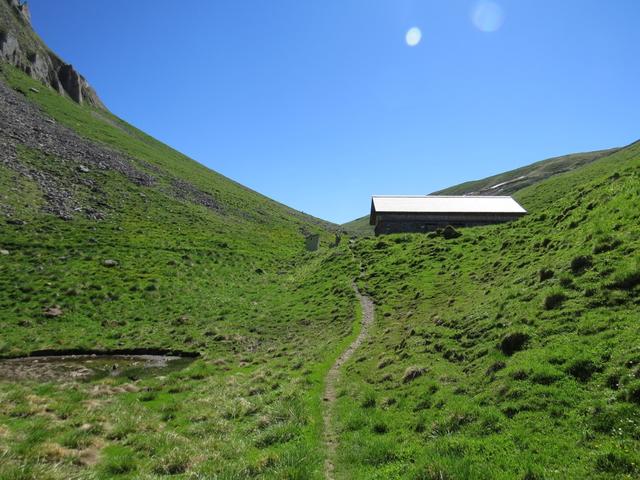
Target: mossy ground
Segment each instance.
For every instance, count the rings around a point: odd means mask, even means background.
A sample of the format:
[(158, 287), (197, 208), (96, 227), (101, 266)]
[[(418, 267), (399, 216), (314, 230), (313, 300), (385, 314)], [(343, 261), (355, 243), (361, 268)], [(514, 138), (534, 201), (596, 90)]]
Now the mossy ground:
[(450, 240), (428, 235), (392, 235), (359, 241), (355, 249), (365, 268), (360, 287), (377, 302), (377, 316), (370, 340), (345, 370), (338, 403), (341, 445), (338, 469), (343, 478), (473, 479), (636, 478), (640, 473), (640, 229), (640, 145), (636, 144), (579, 170), (547, 180), (520, 192), (518, 197), (531, 214), (513, 224), (461, 230), (463, 236)]

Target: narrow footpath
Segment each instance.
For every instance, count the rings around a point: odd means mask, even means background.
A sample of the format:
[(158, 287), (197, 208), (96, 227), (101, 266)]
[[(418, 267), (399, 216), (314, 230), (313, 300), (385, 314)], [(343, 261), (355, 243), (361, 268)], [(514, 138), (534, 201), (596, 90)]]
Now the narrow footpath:
[(342, 365), (348, 361), (364, 340), (368, 337), (370, 327), (374, 320), (374, 304), (370, 298), (361, 294), (354, 282), (351, 288), (353, 288), (360, 303), (362, 311), (361, 329), (357, 337), (338, 358), (327, 373), (323, 398), (324, 402), (324, 410), (323, 414), (324, 426), (324, 439), (327, 455), (324, 469), (326, 480), (334, 480), (335, 458), (338, 441), (333, 420), (335, 414), (336, 390), (337, 383)]

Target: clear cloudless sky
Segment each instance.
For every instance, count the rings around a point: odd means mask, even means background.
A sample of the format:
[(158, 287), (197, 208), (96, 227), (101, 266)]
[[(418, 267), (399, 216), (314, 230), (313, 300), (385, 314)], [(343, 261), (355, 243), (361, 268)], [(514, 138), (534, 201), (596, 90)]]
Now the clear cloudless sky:
[[(370, 194), (423, 194), (461, 182), (487, 176), (553, 156), (628, 144), (640, 138), (640, 0), (496, 0), (492, 3), (464, 0), (29, 0), (35, 29), (50, 47), (84, 74), (113, 113), (220, 173), (299, 210), (340, 223), (368, 213)], [(421, 42), (409, 47), (405, 34), (414, 26), (422, 30)]]

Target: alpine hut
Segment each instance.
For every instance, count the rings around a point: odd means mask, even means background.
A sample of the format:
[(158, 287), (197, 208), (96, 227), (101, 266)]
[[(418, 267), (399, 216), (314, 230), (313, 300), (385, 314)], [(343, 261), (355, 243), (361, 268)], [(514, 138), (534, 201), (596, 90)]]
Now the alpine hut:
[(413, 232), (428, 232), (450, 225), (454, 227), (463, 227), (485, 225), (511, 221), (519, 218), (528, 212), (510, 196), (446, 196), (428, 195), (406, 196), (372, 196), (370, 216), (370, 225), (375, 226), (375, 235), (392, 233)]

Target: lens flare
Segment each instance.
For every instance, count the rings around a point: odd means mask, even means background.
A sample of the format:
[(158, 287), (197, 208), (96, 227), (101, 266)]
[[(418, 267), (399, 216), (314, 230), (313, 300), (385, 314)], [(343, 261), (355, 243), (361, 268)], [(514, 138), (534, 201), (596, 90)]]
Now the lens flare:
[(502, 8), (495, 2), (486, 0), (482, 0), (476, 4), (471, 13), (471, 19), (473, 23), (480, 31), (489, 33), (494, 32), (500, 29), (504, 21), (504, 14)]
[(422, 36), (421, 30), (417, 27), (411, 27), (407, 32), (405, 38), (407, 45), (411, 47), (417, 46), (420, 43)]

